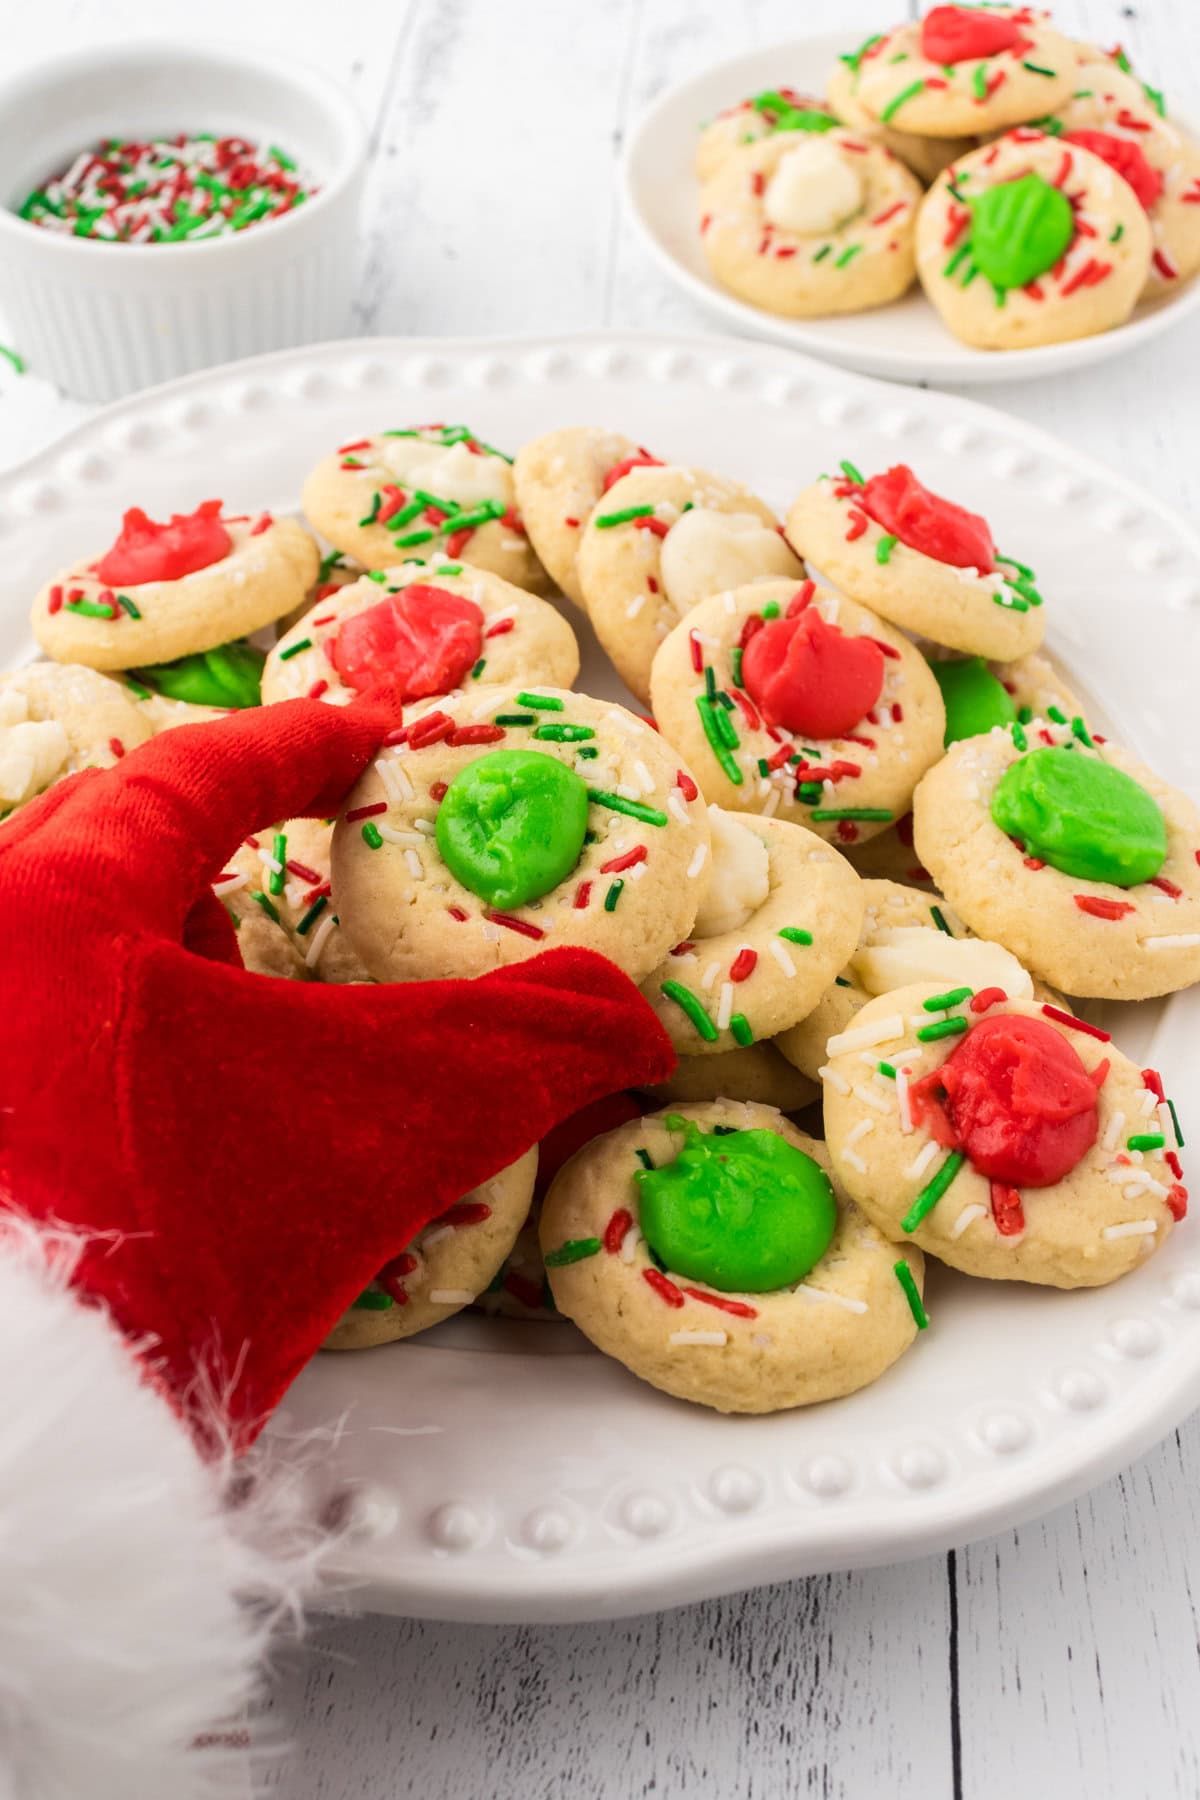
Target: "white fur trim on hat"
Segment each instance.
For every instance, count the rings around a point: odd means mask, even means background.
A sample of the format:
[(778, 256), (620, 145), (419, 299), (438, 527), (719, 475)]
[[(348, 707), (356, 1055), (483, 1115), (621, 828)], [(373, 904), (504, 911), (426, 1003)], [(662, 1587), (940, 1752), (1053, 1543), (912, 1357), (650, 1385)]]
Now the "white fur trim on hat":
[(289, 1481), (232, 1475), (230, 1460), (202, 1461), (185, 1426), (162, 1397), (142, 1380), (130, 1346), (104, 1311), (82, 1303), (68, 1284), (78, 1256), (78, 1241), (8, 1217), (0, 1217), (0, 1793), (18, 1800), (195, 1800), (247, 1791), (246, 1733), (237, 1731), (269, 1640), (280, 1625), (297, 1621), (317, 1556), (313, 1531), (300, 1526)]

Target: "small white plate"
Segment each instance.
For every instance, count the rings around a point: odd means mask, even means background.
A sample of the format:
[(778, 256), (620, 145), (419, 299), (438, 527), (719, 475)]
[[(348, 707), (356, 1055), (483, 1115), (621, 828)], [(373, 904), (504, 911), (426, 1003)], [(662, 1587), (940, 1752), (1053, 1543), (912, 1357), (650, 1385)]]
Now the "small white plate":
[(694, 157), (700, 126), (725, 108), (757, 92), (787, 84), (802, 92), (823, 95), (829, 71), (839, 54), (855, 48), (863, 35), (840, 32), (786, 42), (733, 57), (669, 89), (643, 115), (631, 136), (622, 174), (628, 211), (667, 276), (731, 330), (782, 344), (866, 373), (908, 382), (985, 383), (1025, 380), (1078, 369), (1134, 349), (1193, 314), (1200, 303), (1200, 280), (1192, 280), (1169, 298), (1139, 306), (1129, 323), (1110, 332), (1065, 343), (1004, 352), (986, 352), (961, 344), (947, 329), (917, 283), (901, 301), (866, 312), (808, 320), (783, 320), (737, 298), (716, 284), (701, 248)]
[[(930, 1264), (930, 1330), (880, 1382), (845, 1401), (768, 1417), (725, 1418), (661, 1395), (588, 1347), (571, 1325), (456, 1319), (411, 1342), (363, 1353), (318, 1356), (296, 1383), (272, 1432), (337, 1431), (306, 1480), (312, 1509), (357, 1491), (359, 1531), (346, 1542), (340, 1569), (368, 1607), (449, 1619), (559, 1621), (629, 1614), (788, 1577), (931, 1552), (1026, 1520), (1108, 1476), (1178, 1424), (1200, 1396), (1200, 1227), (1188, 1223), (1151, 1262), (1112, 1288), (1066, 1293), (968, 1279)], [(418, 418), (462, 419), (503, 447), (569, 422), (618, 427), (661, 454), (738, 475), (781, 509), (819, 471), (846, 457), (870, 470), (906, 457), (931, 485), (988, 514), (999, 540), (1038, 569), (1053, 652), (1065, 663), (1095, 722), (1112, 727), (1167, 776), (1200, 789), (1194, 677), (1200, 602), (1200, 539), (1154, 497), (1020, 421), (949, 395), (896, 388), (761, 345), (617, 335), (520, 342), (368, 340), (279, 353), (178, 381), (107, 410), (0, 481), (0, 664), (26, 654), (29, 600), (49, 571), (107, 540), (122, 507), (178, 508), (215, 493), (239, 510), (294, 508), (305, 473), (332, 443)], [(1100, 1011), (1129, 1054), (1168, 1073), (1186, 1129), (1200, 1097), (1200, 989), (1159, 1002)], [(580, 687), (618, 694), (613, 672), (587, 644)]]

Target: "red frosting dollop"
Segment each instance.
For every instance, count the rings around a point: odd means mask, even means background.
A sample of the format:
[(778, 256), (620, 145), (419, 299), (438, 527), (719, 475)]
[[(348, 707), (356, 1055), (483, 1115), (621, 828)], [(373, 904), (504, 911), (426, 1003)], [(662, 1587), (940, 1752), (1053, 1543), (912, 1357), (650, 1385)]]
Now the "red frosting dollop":
[(911, 1085), (913, 1111), (940, 1144), (963, 1151), (978, 1173), (1018, 1188), (1051, 1186), (1068, 1175), (1098, 1137), (1097, 1085), (1072, 1045), (1046, 1021), (1024, 1015), (996, 1014), (977, 1023), (942, 1066)]
[(1097, 156), (1122, 177), (1133, 190), (1143, 209), (1148, 211), (1162, 193), (1164, 184), (1163, 174), (1150, 164), (1140, 146), (1126, 138), (1099, 130), (1081, 129), (1063, 134), (1062, 141), (1079, 146)]
[(921, 51), (929, 60), (940, 65), (955, 64), (962, 61), (986, 58), (1012, 48), (1020, 40), (1020, 29), (1012, 19), (985, 11), (942, 5), (933, 8), (924, 18), (921, 34)]
[(851, 730), (876, 703), (884, 681), (884, 656), (877, 643), (866, 637), (846, 637), (837, 626), (829, 624), (811, 607), (798, 615), (768, 622), (751, 637), (743, 652), (742, 677), (746, 689), (768, 722), (800, 736), (829, 740)]
[(460, 685), (480, 655), (483, 619), (481, 609), (469, 599), (425, 583), (416, 583), (345, 619), (325, 649), (343, 682), (359, 692), (366, 692), (383, 678), (398, 686), (403, 701), (443, 694)]
[(126, 588), (157, 581), (175, 580), (203, 569), (225, 558), (232, 546), (232, 538), (220, 519), (223, 502), (216, 499), (202, 502), (192, 514), (174, 514), (166, 524), (153, 521), (141, 508), (131, 508), (124, 513), (122, 527), (117, 539), (95, 566), (95, 575), (105, 586)]
[(941, 562), (958, 567), (973, 567), (985, 575), (995, 568), (995, 549), (986, 519), (928, 490), (906, 465), (901, 464), (869, 479), (862, 489), (860, 504), (868, 515), (907, 546)]

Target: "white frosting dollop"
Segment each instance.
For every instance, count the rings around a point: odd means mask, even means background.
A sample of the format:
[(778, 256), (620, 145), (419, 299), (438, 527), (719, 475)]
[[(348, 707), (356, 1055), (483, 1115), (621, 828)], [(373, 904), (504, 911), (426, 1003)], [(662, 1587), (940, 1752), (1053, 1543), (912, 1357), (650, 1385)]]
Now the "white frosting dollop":
[(1011, 953), (995, 943), (980, 939), (955, 939), (936, 929), (920, 926), (905, 926), (880, 929), (869, 947), (858, 949), (848, 964), (852, 975), (872, 997), (916, 982), (932, 982), (949, 987), (969, 986), (977, 990), (994, 986), (1002, 988), (1010, 998), (1030, 999), (1034, 990), (1028, 973)]
[(405, 490), (420, 488), (439, 497), (453, 500), (463, 507), (493, 499), (507, 507), (512, 504), (513, 490), (510, 466), (500, 455), (474, 454), (461, 441), (448, 448), (416, 438), (397, 437), (382, 439), (380, 460)]
[(797, 576), (798, 561), (779, 532), (752, 513), (712, 511), (697, 506), (681, 515), (661, 543), (661, 577), (668, 599), (681, 615), (709, 596), (764, 578)]
[(55, 720), (29, 721), (25, 695), (9, 688), (0, 693), (0, 811), (6, 811), (34, 797), (45, 789), (62, 771), (71, 752), (64, 727)]
[(861, 209), (863, 202), (862, 178), (848, 156), (822, 136), (807, 136), (781, 158), (767, 184), (763, 201), (766, 220), (779, 228), (802, 235), (824, 234), (837, 229)]
[(711, 838), (710, 877), (691, 935), (700, 940), (740, 929), (766, 900), (770, 885), (768, 851), (762, 840), (733, 816), (714, 805), (709, 805), (708, 816)]

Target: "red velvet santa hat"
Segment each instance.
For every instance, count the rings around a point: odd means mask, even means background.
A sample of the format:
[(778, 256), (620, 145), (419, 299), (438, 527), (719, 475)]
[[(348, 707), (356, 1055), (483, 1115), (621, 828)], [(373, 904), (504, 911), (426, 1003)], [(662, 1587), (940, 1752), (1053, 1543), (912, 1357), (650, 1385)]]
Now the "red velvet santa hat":
[[(231, 1714), (255, 1666), (272, 1607), (295, 1595), (311, 1549), (271, 1530), (272, 1556), (255, 1539), (262, 1513), (230, 1514), (222, 1496), (229, 1455), (245, 1446), (342, 1311), (424, 1223), (511, 1161), (576, 1109), (620, 1087), (665, 1079), (675, 1060), (665, 1035), (631, 983), (599, 956), (560, 948), (472, 982), (340, 987), (268, 981), (241, 968), (233, 931), (209, 887), (242, 837), (285, 816), (331, 814), (395, 721), (395, 709), (364, 702), (342, 710), (300, 700), (162, 735), (109, 769), (66, 780), (0, 831), (0, 1415), (0, 1707), (13, 1792), (154, 1798), (219, 1792), (221, 1747), (187, 1748), (215, 1720)], [(241, 1604), (248, 1590), (269, 1599), (268, 1615)]]

